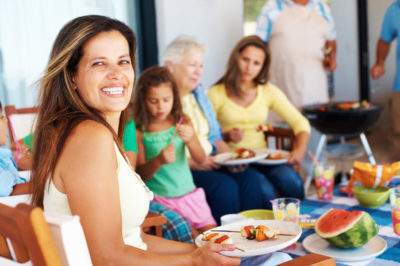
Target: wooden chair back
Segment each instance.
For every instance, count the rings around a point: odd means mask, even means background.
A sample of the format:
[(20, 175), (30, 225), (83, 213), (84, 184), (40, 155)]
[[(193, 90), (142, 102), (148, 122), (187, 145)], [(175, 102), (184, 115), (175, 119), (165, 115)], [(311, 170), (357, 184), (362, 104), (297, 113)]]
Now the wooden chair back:
[(7, 259), (14, 260), (19, 263), (24, 263), (30, 260), (33, 265), (61, 265), (61, 261), (54, 241), (51, 234), (49, 226), (45, 220), (43, 212), (40, 208), (35, 208), (23, 203), (18, 204), (16, 207), (11, 207), (0, 203), (0, 256)]
[(21, 108), (17, 108), (13, 105), (6, 105), (5, 108), (5, 113), (8, 121), (7, 122), (9, 131), (9, 135), (11, 143), (12, 144), (16, 143), (19, 140), (23, 138), (32, 132), (34, 126), (38, 111), (38, 107)]
[(269, 140), (273, 140), (274, 143), (275, 141), (275, 149), (291, 150), (294, 144), (295, 139), (295, 135), (292, 129), (289, 128), (273, 127), (273, 129), (265, 132), (265, 136), (267, 143), (270, 143)]
[[(295, 140), (295, 136), (294, 131), (290, 128), (277, 127), (273, 127), (273, 129), (264, 132), (265, 138), (268, 145), (268, 148), (273, 148), (281, 150), (286, 150), (291, 151), (293, 147)], [(294, 168), (296, 172), (300, 173), (300, 165), (295, 165)], [(270, 147), (271, 142), (275, 144), (275, 147)]]

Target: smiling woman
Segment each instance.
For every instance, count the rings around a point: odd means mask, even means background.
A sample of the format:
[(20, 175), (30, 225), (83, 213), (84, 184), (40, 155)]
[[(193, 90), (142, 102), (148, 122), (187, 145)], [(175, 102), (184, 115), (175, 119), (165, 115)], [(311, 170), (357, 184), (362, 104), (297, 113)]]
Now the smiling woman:
[[(81, 60), (74, 79), (75, 88), (84, 101), (96, 109), (102, 112), (106, 117), (116, 115), (119, 117), (122, 110), (124, 110), (129, 102), (132, 91), (134, 76), (134, 71), (132, 67), (132, 60), (129, 55), (129, 49), (128, 42), (120, 32), (116, 31), (109, 31), (100, 33), (88, 41), (83, 47), (84, 55)], [(115, 131), (119, 127), (114, 127)], [(107, 51), (106, 55), (104, 51)]]
[(239, 260), (222, 256), (218, 252), (224, 250), (234, 250), (233, 246), (219, 245), (211, 245), (197, 249), (192, 245), (180, 243), (142, 234), (140, 227), (148, 211), (149, 203), (153, 196), (141, 179), (134, 171), (123, 155), (121, 140), (126, 119), (126, 109), (131, 96), (134, 78), (135, 50), (135, 38), (133, 33), (124, 23), (104, 16), (84, 16), (75, 19), (65, 25), (60, 32), (55, 41), (48, 66), (41, 81), (39, 113), (35, 132), (32, 179), (33, 187), (32, 201), (34, 206), (44, 207), (46, 212), (79, 215), (88, 245), (92, 260), (95, 265), (217, 265), (228, 265), (239, 264)]

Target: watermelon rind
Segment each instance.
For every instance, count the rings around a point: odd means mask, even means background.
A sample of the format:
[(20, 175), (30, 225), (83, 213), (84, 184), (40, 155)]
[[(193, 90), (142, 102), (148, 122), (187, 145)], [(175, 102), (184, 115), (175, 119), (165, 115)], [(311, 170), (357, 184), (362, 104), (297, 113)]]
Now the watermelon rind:
[(373, 237), (377, 234), (379, 229), (378, 226), (372, 218), (367, 212), (362, 212), (359, 218), (350, 224), (345, 228), (329, 234), (321, 234), (317, 227), (318, 221), (316, 225), (316, 230), (317, 234), (326, 240), (331, 244), (339, 248), (347, 249), (360, 247), (364, 245)]

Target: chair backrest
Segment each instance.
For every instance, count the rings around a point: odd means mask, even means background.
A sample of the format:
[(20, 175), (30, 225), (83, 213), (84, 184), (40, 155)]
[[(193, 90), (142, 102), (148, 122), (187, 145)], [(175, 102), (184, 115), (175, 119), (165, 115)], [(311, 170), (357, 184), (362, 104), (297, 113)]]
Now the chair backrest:
[(43, 212), (40, 208), (34, 208), (24, 203), (20, 203), (15, 207), (8, 206), (4, 204), (0, 203), (0, 224), (1, 246), (1, 256), (19, 263), (25, 263), (30, 260), (33, 265), (62, 265), (57, 249), (48, 224), (45, 220)]
[[(289, 128), (277, 127), (273, 127), (273, 129), (264, 132), (265, 138), (269, 148), (273, 149), (273, 148), (282, 150), (286, 150), (291, 151), (293, 147), (295, 140), (295, 135), (293, 130)], [(295, 165), (294, 168), (299, 174), (300, 172), (300, 165)]]
[[(295, 140), (295, 136), (293, 130), (289, 128), (275, 127), (274, 126), (272, 130), (265, 131), (265, 137), (269, 148), (273, 148), (287, 150), (291, 150), (293, 146)], [(275, 145), (275, 147), (271, 147), (271, 143)]]
[[(57, 256), (60, 264), (44, 263), (37, 264), (30, 256), (28, 257), (34, 265), (77, 265), (88, 266), (92, 265), (91, 259), (85, 237), (78, 216), (63, 215), (47, 213), (44, 214), (40, 208), (34, 208), (40, 210), (43, 217), (42, 221), (45, 223), (44, 227), (49, 229), (50, 238), (54, 241)], [(33, 208), (25, 203), (29, 203), (31, 196), (27, 194), (23, 195), (4, 197), (0, 197), (0, 205), (12, 208), (15, 206), (19, 207), (21, 203), (31, 208)], [(0, 218), (0, 235), (4, 237), (0, 237), (0, 256), (10, 259), (15, 259), (15, 257), (11, 256), (11, 251), (15, 249), (14, 245), (8, 245), (6, 239), (8, 235), (3, 235), (1, 230), (5, 226), (1, 222), (1, 216)], [(40, 223), (37, 227), (44, 226), (41, 224)], [(28, 250), (32, 246), (26, 246)], [(0, 265), (3, 265), (1, 261), (0, 259)]]
[(7, 117), (8, 123), (9, 132), (10, 140), (12, 144), (23, 138), (32, 132), (33, 128), (34, 128), (38, 111), (38, 107), (22, 108), (17, 108), (13, 105), (5, 106), (5, 112)]
[(46, 222), (50, 225), (50, 229), (53, 237), (56, 243), (56, 246), (61, 257), (62, 265), (73, 265), (88, 266), (92, 265), (91, 259), (85, 236), (78, 216), (64, 215), (45, 213)]

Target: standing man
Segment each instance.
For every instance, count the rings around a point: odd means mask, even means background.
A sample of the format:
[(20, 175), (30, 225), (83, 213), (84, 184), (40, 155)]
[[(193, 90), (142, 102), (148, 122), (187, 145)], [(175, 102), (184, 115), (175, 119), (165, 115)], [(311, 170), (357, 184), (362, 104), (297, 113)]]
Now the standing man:
[(397, 38), (396, 72), (395, 79), (393, 86), (393, 91), (389, 101), (390, 117), (391, 121), (392, 137), (393, 145), (397, 151), (400, 147), (400, 123), (399, 119), (400, 115), (400, 42), (398, 37), (400, 33), (400, 0), (397, 0), (390, 5), (386, 11), (383, 22), (380, 37), (377, 43), (376, 54), (376, 61), (371, 70), (371, 76), (374, 80), (380, 78), (385, 72), (384, 64), (390, 49), (390, 45), (393, 40)]
[(261, 14), (258, 19), (256, 34), (269, 44), (271, 55), (270, 80), (282, 90), (296, 107), (301, 108), (306, 105), (324, 103), (328, 102), (328, 88), (326, 71), (334, 71), (336, 68), (336, 34), (333, 19), (329, 7), (320, 0), (268, 0), (264, 6)]

